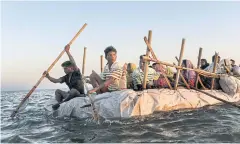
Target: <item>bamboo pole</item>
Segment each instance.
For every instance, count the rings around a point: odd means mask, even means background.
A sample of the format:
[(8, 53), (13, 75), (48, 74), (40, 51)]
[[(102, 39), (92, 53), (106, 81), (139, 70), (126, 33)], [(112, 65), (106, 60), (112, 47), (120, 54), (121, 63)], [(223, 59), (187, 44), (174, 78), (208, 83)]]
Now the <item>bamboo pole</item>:
[(175, 56), (175, 57), (177, 61), (178, 63), (179, 61), (179, 60), (177, 56)]
[[(197, 65), (198, 70), (200, 68), (200, 64), (202, 55), (202, 48), (199, 48), (198, 60)], [(197, 72), (197, 77), (195, 85), (196, 89), (198, 85), (198, 80), (199, 74)]]
[(155, 58), (157, 58), (154, 52), (153, 51), (151, 44), (149, 43), (147, 38), (146, 37), (145, 35), (144, 40), (145, 42), (149, 51), (150, 51), (152, 56)]
[(82, 78), (85, 74), (85, 68), (86, 54), (86, 49), (88, 48), (84, 47), (83, 61), (82, 66)]
[(172, 64), (166, 62), (160, 61), (159, 60), (147, 57), (144, 56), (143, 58), (146, 60), (151, 61), (164, 65), (172, 67), (179, 69), (190, 70), (192, 70), (199, 73), (199, 74), (211, 77), (219, 78), (220, 75), (218, 74), (216, 74), (202, 70), (200, 70), (195, 68), (191, 69), (193, 68), (188, 68), (179, 66)]
[[(213, 72), (214, 74), (216, 72), (216, 68), (218, 59), (218, 55), (215, 51), (214, 63)], [(211, 85), (211, 90), (212, 90), (214, 86), (214, 82), (215, 78), (212, 78)]]
[(226, 65), (228, 65), (226, 63), (226, 59), (224, 59), (224, 65), (223, 65), (229, 75), (231, 71), (229, 69)]
[(100, 58), (100, 68), (102, 74), (103, 71), (103, 55), (101, 55)]
[[(203, 85), (201, 78), (200, 80), (199, 72), (194, 71), (199, 75), (196, 77), (205, 91), (206, 90), (208, 89)], [(175, 57), (177, 61), (179, 61), (176, 55)], [(194, 64), (193, 67), (195, 70)]]
[[(65, 52), (65, 48), (54, 61), (47, 70), (47, 73), (43, 74), (38, 81), (29, 92), (24, 98), (18, 106), (13, 112), (11, 115), (12, 118), (16, 115), (19, 109), (24, 102), (30, 97), (32, 93), (37, 87), (45, 77), (46, 75), (53, 67), (62, 56)], [(85, 28), (87, 26), (86, 22), (73, 38), (68, 44), (69, 45), (71, 45), (76, 39)]]
[(198, 89), (194, 87), (190, 86), (191, 88), (206, 95), (211, 97), (222, 102), (230, 105), (240, 109), (240, 106), (236, 104), (225, 100), (217, 97), (209, 93)]
[(200, 76), (197, 77), (197, 78), (204, 90), (208, 90), (207, 89), (202, 82), (202, 79), (201, 81)]
[[(179, 59), (178, 66), (181, 66), (182, 62), (183, 53), (184, 51), (185, 39), (182, 39), (182, 43), (181, 48)], [(177, 72), (176, 79), (174, 87), (175, 91), (177, 88), (179, 79), (180, 69), (178, 69)]]
[[(144, 40), (149, 50), (154, 58), (154, 59), (158, 59), (157, 58), (151, 46), (148, 42), (146, 37), (144, 37)], [(172, 87), (169, 80), (165, 74), (163, 72), (162, 74), (164, 77), (170, 89), (172, 90)]]
[[(182, 74), (181, 72), (180, 75), (180, 76), (182, 80), (188, 89), (190, 89), (190, 87), (185, 79)], [(176, 64), (174, 63), (173, 63), (174, 65)]]
[[(147, 80), (148, 72), (148, 61), (142, 60), (145, 61), (144, 66), (144, 72), (143, 85), (142, 83), (143, 89), (146, 89)], [(152, 32), (153, 31), (149, 30), (148, 37), (148, 42), (151, 46), (152, 36)], [(150, 54), (150, 51), (148, 47), (147, 46), (146, 55), (148, 58)]]

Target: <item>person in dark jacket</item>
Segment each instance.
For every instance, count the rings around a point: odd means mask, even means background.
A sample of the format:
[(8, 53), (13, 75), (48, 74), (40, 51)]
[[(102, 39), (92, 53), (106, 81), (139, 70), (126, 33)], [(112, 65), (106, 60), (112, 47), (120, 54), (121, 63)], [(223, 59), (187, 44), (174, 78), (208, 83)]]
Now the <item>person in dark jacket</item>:
[(53, 105), (53, 109), (57, 109), (60, 105), (59, 104), (63, 102), (67, 101), (75, 97), (85, 96), (84, 93), (84, 85), (82, 80), (82, 76), (79, 68), (77, 67), (75, 62), (72, 56), (69, 51), (70, 47), (70, 45), (66, 45), (65, 48), (65, 50), (69, 58), (69, 61), (65, 61), (61, 66), (62, 66), (66, 75), (57, 79), (52, 77), (46, 71), (42, 74), (46, 74), (46, 78), (48, 78), (51, 82), (56, 83), (64, 83), (69, 87), (69, 91), (68, 92), (58, 89), (55, 92), (55, 99), (59, 102), (55, 105)]

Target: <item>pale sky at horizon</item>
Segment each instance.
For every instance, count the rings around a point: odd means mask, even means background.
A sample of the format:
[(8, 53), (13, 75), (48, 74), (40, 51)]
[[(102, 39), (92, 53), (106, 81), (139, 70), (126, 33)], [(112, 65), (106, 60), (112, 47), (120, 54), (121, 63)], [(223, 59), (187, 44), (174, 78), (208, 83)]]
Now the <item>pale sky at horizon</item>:
[[(86, 70), (85, 72), (88, 76), (93, 69), (100, 73), (100, 56), (108, 45), (112, 45), (118, 50), (118, 61), (122, 62), (132, 62), (138, 64), (139, 55), (146, 53), (146, 45), (144, 42), (143, 37), (148, 35), (148, 30), (153, 30), (152, 41), (152, 47), (159, 59), (169, 62), (176, 62), (174, 57), (179, 55), (182, 37), (186, 39), (184, 58), (189, 59), (196, 65), (199, 47), (203, 47), (203, 58), (205, 58), (210, 62), (211, 58), (215, 51), (220, 53), (221, 58), (230, 58), (235, 59), (236, 63), (240, 65), (240, 2), (165, 2), (161, 1), (157, 2), (92, 2), (74, 1), (70, 2), (58, 1), (51, 1), (33, 2), (27, 1), (23, 2), (1, 2), (1, 90), (28, 90), (32, 88), (40, 78), (42, 74), (58, 56), (65, 46), (82, 26), (85, 23), (89, 24), (72, 45), (70, 51), (75, 59), (80, 69), (82, 69), (82, 58), (84, 46), (87, 46)], [(50, 75), (57, 78), (63, 76), (64, 73), (60, 65), (64, 61), (68, 59), (65, 53), (64, 55), (52, 69)], [(44, 79), (38, 87), (42, 89), (47, 88), (51, 89), (60, 88), (66, 88), (65, 84), (56, 84)]]

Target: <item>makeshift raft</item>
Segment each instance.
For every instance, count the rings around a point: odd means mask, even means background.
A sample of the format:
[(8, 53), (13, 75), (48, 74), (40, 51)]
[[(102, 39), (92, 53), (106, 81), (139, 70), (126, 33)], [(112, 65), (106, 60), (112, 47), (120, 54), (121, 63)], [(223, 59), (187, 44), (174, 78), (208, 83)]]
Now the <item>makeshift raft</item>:
[[(94, 99), (94, 103), (98, 113), (100, 116), (106, 119), (116, 118), (118, 119), (125, 118), (129, 118), (135, 116), (151, 115), (154, 112), (165, 111), (169, 111), (185, 109), (196, 109), (200, 108), (204, 106), (211, 105), (221, 104), (221, 102), (204, 94), (194, 90), (182, 89), (175, 90), (165, 89), (150, 89), (138, 92), (128, 89), (120, 91), (108, 92), (103, 94), (95, 95), (91, 95)], [(81, 108), (82, 106), (89, 105), (90, 101), (89, 97), (78, 97), (66, 102), (61, 104), (58, 110), (54, 112), (57, 116), (62, 117), (68, 116), (66, 117), (88, 118), (92, 117), (93, 110), (91, 106)], [(230, 102), (240, 102), (240, 93), (238, 93), (233, 96), (228, 95), (220, 90), (203, 90), (217, 97)], [(48, 111), (53, 111), (51, 106), (57, 102), (55, 100), (51, 100), (45, 107)]]

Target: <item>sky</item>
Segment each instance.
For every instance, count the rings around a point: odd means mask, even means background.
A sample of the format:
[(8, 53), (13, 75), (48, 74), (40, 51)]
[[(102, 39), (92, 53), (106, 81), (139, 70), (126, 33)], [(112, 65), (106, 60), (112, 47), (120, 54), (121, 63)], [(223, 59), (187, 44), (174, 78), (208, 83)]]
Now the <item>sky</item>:
[[(148, 31), (152, 29), (152, 47), (158, 58), (163, 61), (176, 63), (175, 56), (179, 56), (182, 38), (186, 39), (183, 59), (190, 59), (196, 66), (199, 47), (203, 48), (202, 58), (206, 58), (210, 63), (212, 55), (216, 52), (219, 52), (221, 58), (231, 58), (235, 60), (237, 64), (240, 64), (240, 2), (195, 2), (191, 1), (183, 2), (166, 2), (162, 1), (148, 2), (129, 2), (125, 1), (115, 2), (92, 2), (74, 1), (70, 2), (58, 1), (40, 1), (36, 2), (30, 1), (8, 2), (1, 2), (1, 91), (18, 90), (29, 90), (35, 85), (42, 75), (42, 74), (52, 63), (81, 27), (85, 23), (89, 24), (71, 46), (71, 52), (79, 68), (82, 69), (83, 49), (87, 47), (85, 75), (89, 75), (93, 69), (100, 73), (100, 55), (104, 55), (104, 49), (108, 46), (112, 45), (118, 50), (118, 61), (122, 63), (127, 62), (132, 62), (138, 65), (139, 55), (146, 53), (146, 45), (143, 38), (148, 35)], [(64, 75), (61, 63), (69, 59), (65, 53), (49, 73), (53, 77), (58, 78)], [(37, 89), (47, 89), (66, 88), (66, 84), (55, 84), (44, 78)], [(106, 64), (106, 59), (103, 63)]]

